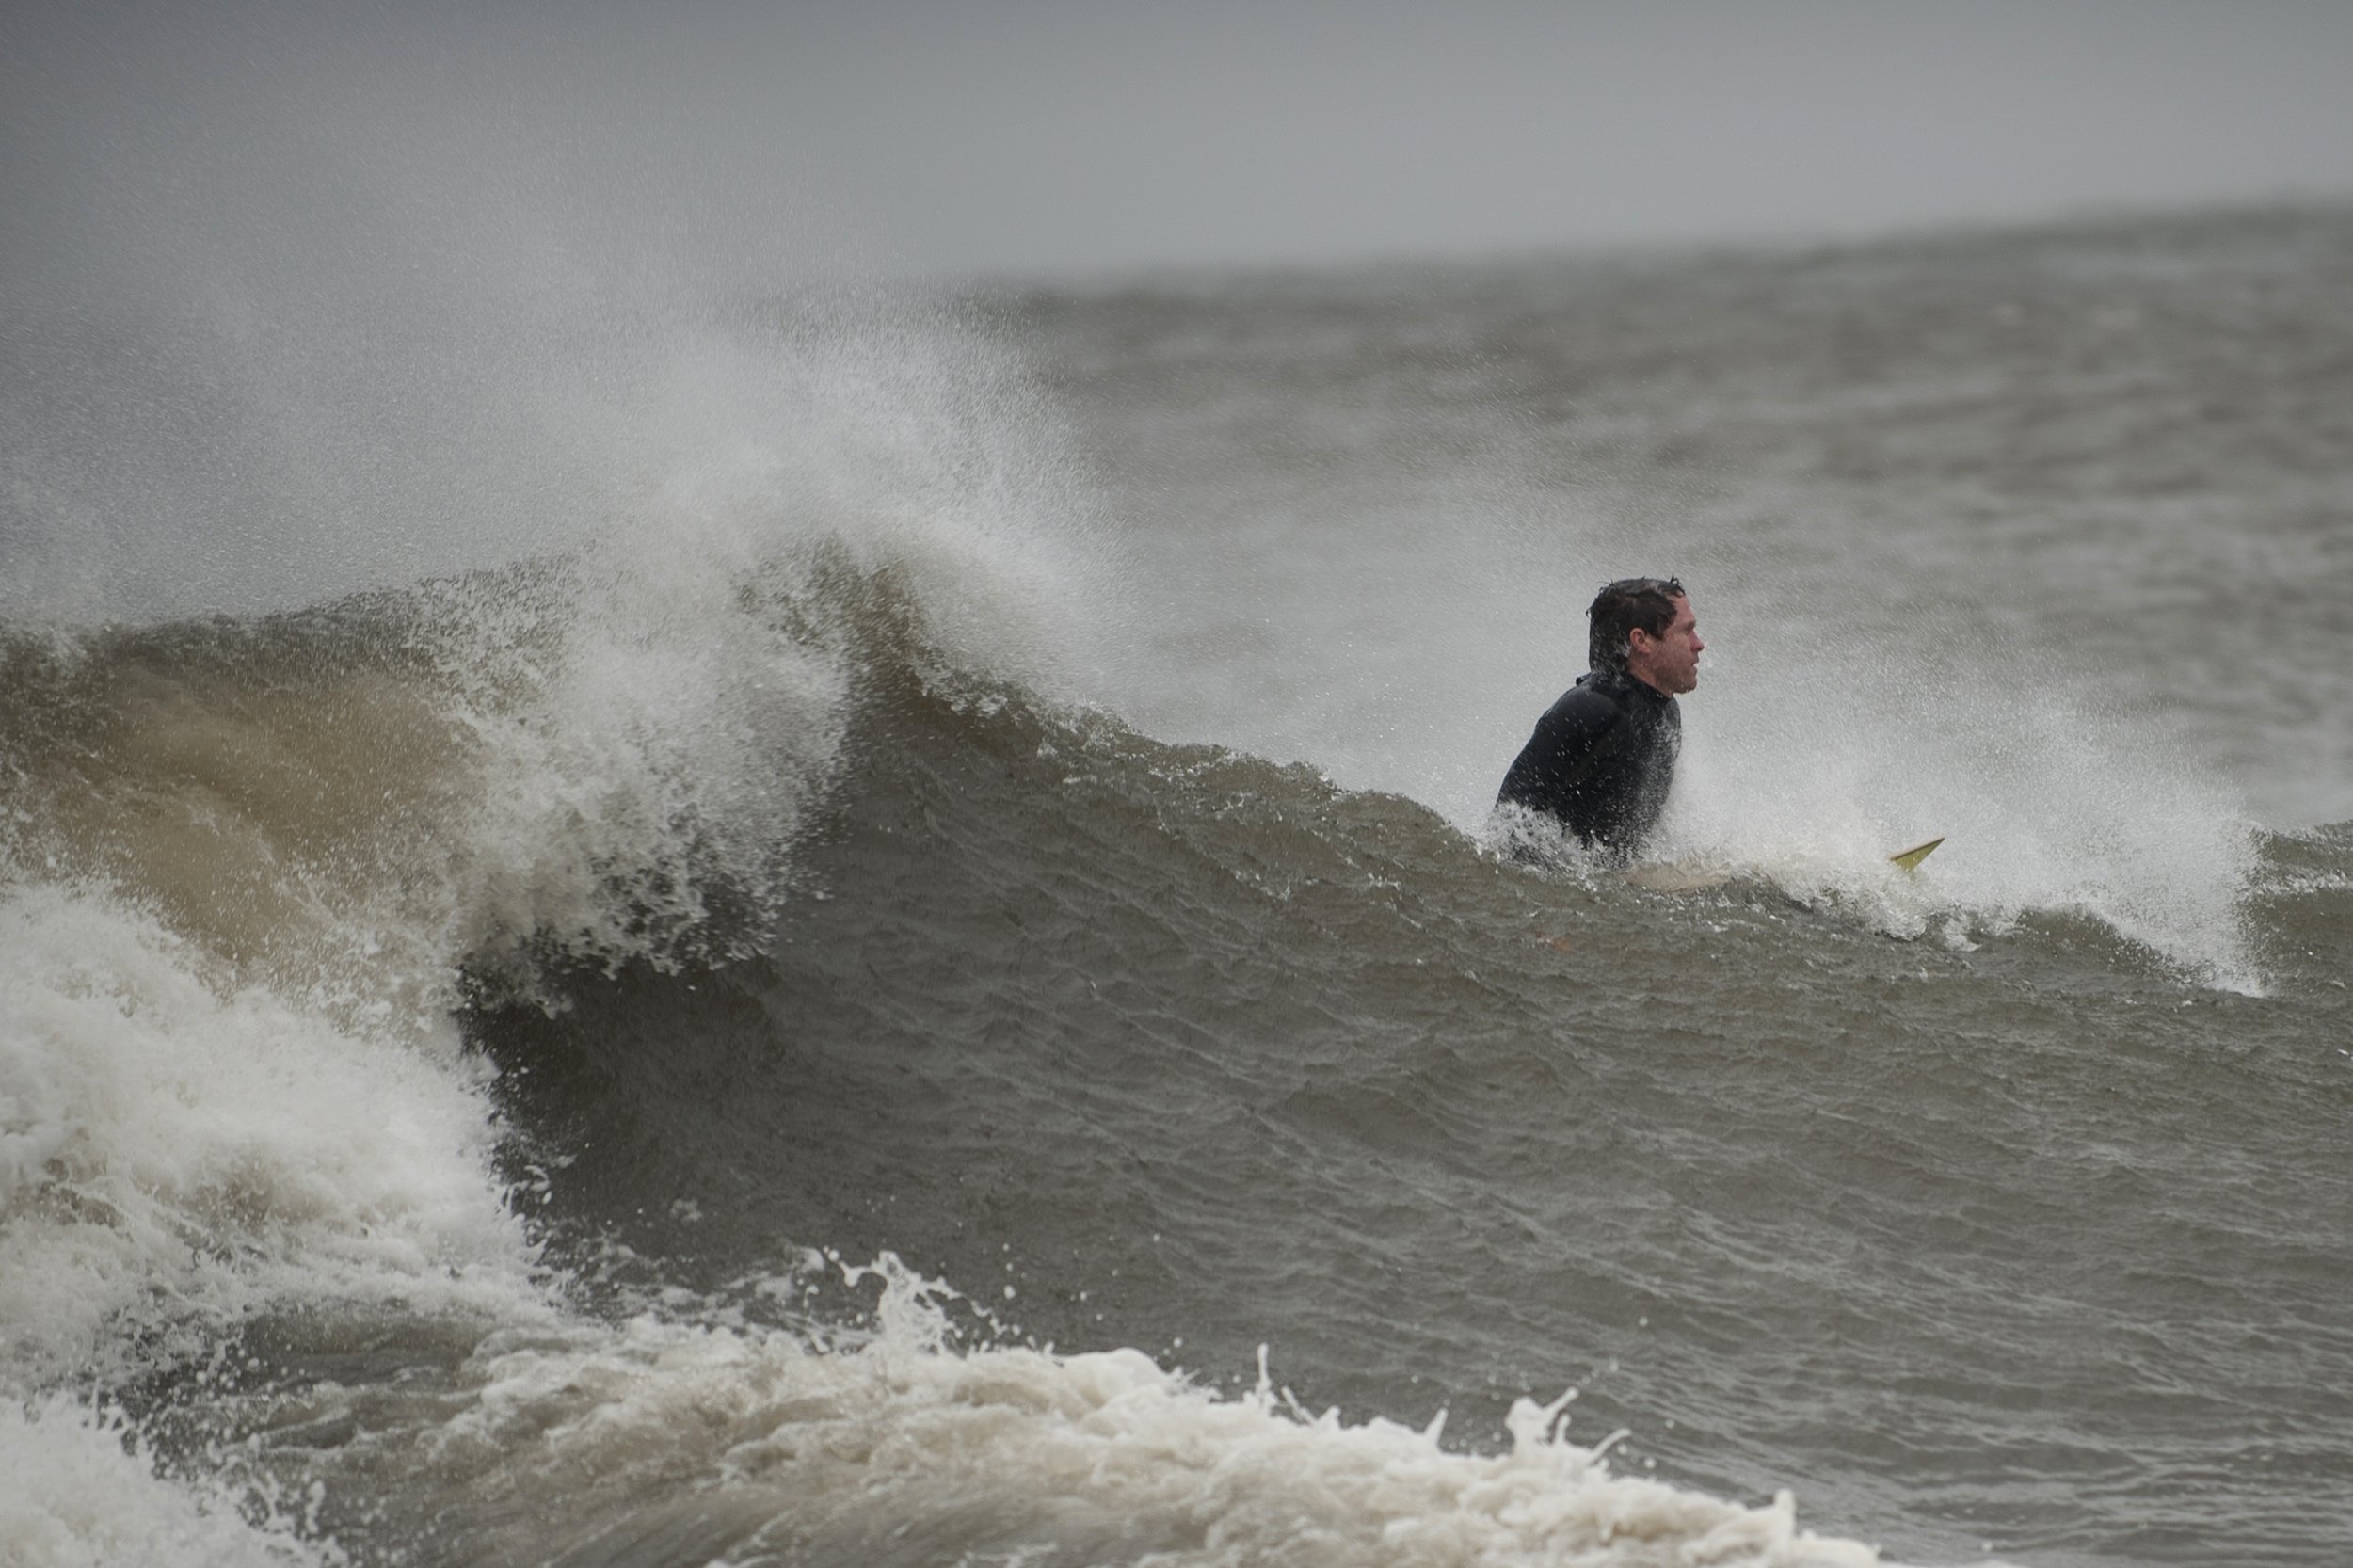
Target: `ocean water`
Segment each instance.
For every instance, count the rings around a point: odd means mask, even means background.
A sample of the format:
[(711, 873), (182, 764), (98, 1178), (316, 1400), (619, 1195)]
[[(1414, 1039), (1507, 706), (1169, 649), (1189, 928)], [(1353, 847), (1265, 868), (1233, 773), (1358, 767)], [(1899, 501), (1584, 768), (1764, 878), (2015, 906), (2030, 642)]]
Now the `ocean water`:
[[(1131, 1565), (2339, 1564), (2353, 1536), (2353, 213), (2327, 208), (2107, 220), (1843, 245), (663, 300), (422, 324), (379, 296), (306, 304), (301, 335), (168, 301), (10, 324), (0, 566), (0, 1563), (36, 1565)], [(1709, 643), (1657, 858), (1701, 886), (1664, 892), (1554, 843), (1524, 861), (1488, 802), (1536, 713), (1582, 668), (1582, 605), (1607, 578), (1676, 571)], [(1911, 875), (1884, 856), (1939, 833), (1945, 844)]]

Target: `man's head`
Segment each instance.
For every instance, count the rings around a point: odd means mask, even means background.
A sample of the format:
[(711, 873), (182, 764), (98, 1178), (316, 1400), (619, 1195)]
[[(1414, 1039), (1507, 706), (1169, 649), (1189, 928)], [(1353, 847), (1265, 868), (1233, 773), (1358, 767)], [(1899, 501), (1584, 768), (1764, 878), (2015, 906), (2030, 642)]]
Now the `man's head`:
[(1689, 692), (1697, 686), (1697, 659), (1705, 647), (1697, 634), (1695, 617), (1684, 588), (1675, 578), (1626, 578), (1606, 585), (1590, 607), (1589, 662), (1593, 668), (1622, 670), (1670, 696)]

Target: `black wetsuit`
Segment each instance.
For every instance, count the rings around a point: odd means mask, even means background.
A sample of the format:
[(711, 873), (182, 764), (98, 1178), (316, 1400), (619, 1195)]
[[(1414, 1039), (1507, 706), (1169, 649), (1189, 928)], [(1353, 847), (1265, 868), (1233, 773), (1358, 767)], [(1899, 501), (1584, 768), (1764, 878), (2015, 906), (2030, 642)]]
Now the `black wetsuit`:
[(1514, 804), (1555, 816), (1586, 843), (1628, 854), (1652, 830), (1663, 809), (1680, 744), (1680, 718), (1674, 700), (1621, 670), (1590, 670), (1538, 720), (1533, 734), (1505, 776), (1497, 804)]

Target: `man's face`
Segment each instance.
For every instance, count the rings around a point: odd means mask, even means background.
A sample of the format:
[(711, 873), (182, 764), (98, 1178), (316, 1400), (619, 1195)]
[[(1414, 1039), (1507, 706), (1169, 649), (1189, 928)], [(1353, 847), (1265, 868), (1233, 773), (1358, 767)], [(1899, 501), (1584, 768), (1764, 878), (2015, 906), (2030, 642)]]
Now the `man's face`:
[(1655, 637), (1639, 627), (1630, 632), (1626, 665), (1628, 673), (1667, 696), (1677, 696), (1696, 688), (1698, 659), (1705, 646), (1697, 632), (1695, 616), (1687, 596), (1674, 599), (1675, 615), (1663, 632)]

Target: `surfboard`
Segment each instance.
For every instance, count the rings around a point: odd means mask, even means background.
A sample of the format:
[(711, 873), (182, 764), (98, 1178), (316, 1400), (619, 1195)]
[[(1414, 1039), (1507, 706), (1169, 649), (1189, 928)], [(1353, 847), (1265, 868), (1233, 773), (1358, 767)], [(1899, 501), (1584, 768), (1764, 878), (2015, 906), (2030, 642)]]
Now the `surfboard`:
[(1890, 856), (1890, 862), (1908, 872), (1914, 870), (1944, 841), (1944, 836), (1939, 837)]
[[(1736, 874), (1732, 868), (1720, 863), (1641, 863), (1627, 871), (1628, 881), (1650, 891), (1682, 893), (1708, 890), (1726, 884)], [(1905, 872), (1913, 872), (1945, 840), (1942, 836), (1888, 856), (1889, 862)]]

